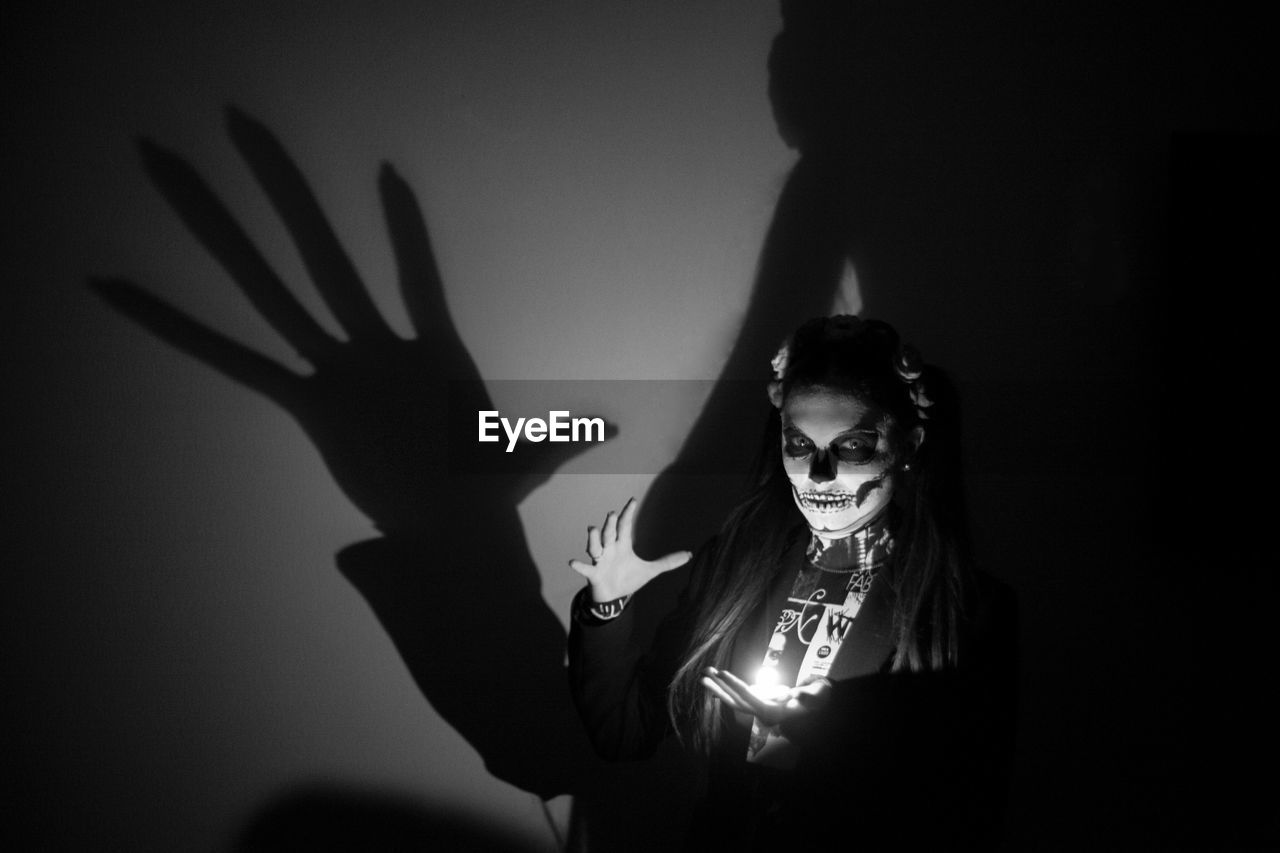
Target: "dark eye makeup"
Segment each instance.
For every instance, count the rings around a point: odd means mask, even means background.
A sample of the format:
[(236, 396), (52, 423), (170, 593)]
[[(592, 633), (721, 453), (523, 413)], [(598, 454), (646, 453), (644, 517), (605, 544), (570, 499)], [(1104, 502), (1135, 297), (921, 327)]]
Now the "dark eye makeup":
[[(829, 447), (839, 460), (860, 464), (870, 461), (875, 455), (877, 436), (873, 431), (858, 431), (840, 435)], [(783, 448), (785, 455), (794, 458), (800, 458), (811, 454), (815, 448), (814, 442), (798, 430), (789, 427), (784, 435)]]
[(812, 452), (814, 445), (812, 441), (801, 435), (793, 435), (784, 436), (784, 451), (788, 456), (797, 457), (805, 456)]
[(842, 460), (860, 464), (870, 461), (874, 457), (876, 445), (874, 440), (870, 441), (862, 437), (847, 437), (835, 442), (835, 449), (838, 457)]

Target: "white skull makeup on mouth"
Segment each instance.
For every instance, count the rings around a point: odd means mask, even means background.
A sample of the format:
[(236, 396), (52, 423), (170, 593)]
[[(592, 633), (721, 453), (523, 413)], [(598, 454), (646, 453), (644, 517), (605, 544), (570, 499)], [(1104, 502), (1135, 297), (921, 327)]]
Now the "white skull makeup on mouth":
[(892, 417), (875, 403), (838, 390), (821, 387), (798, 389), (788, 395), (782, 407), (782, 458), (797, 506), (814, 532), (825, 538), (839, 538), (851, 534), (879, 514), (891, 502), (897, 479), (895, 463), (900, 449), (894, 439)]

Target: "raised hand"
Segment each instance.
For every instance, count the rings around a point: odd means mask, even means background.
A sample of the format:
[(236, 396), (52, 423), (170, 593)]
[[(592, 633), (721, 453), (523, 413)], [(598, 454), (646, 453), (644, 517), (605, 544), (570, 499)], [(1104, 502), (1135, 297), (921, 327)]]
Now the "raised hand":
[(772, 726), (810, 713), (824, 706), (830, 698), (831, 683), (825, 679), (817, 679), (804, 686), (786, 689), (775, 694), (761, 694), (743, 680), (729, 671), (710, 667), (704, 672), (703, 685), (732, 710), (755, 716), (764, 726)]
[(634, 497), (629, 499), (620, 514), (613, 511), (608, 511), (602, 528), (588, 527), (587, 546), (586, 551), (592, 563), (585, 563), (579, 560), (570, 560), (568, 565), (588, 580), (593, 600), (603, 602), (633, 594), (655, 577), (684, 565), (692, 557), (689, 551), (673, 552), (650, 562), (637, 556), (633, 549), (633, 528), (637, 502)]
[[(304, 376), (202, 324), (130, 281), (98, 279), (90, 284), (110, 305), (175, 347), (275, 402), (295, 418), (317, 447), (340, 488), (387, 536), (345, 547), (337, 556), (339, 567), (372, 607), (429, 703), (470, 743), (497, 777), (546, 797), (592, 789), (583, 776), (597, 766), (563, 685), (564, 627), (544, 599), (516, 509), (520, 500), (561, 463), (590, 445), (546, 442), (518, 447), (523, 462), (518, 476), (500, 467), (476, 474), (465, 454), (498, 446), (476, 444), (476, 412), (495, 408), (450, 316), (423, 217), (410, 188), (390, 166), (381, 167), (378, 185), (413, 337), (402, 339), (383, 320), (302, 175), (275, 137), (261, 124), (232, 109), (228, 116), (229, 135), (284, 222), (317, 289), (348, 337), (343, 341), (325, 331), (295, 298), (220, 200), (186, 161), (150, 142), (138, 143), (147, 174), (196, 238), (209, 250), (268, 323), (315, 369)], [(523, 696), (520, 726), (512, 726), (510, 696)], [(489, 676), (494, 662), (502, 662), (503, 679)], [(605, 438), (617, 432), (606, 423)]]
[[(98, 278), (90, 285), (114, 307), (171, 344), (277, 403), (295, 417), (315, 444), (340, 488), (383, 532), (420, 532), (439, 523), (451, 491), (442, 481), (459, 457), (446, 451), (450, 436), (447, 413), (474, 418), (477, 410), (494, 408), (450, 316), (425, 223), (411, 190), (390, 165), (383, 165), (377, 180), (398, 271), (399, 288), (416, 336), (407, 340), (395, 334), (378, 311), (305, 180), (276, 138), (262, 125), (233, 108), (228, 113), (228, 133), (285, 224), (319, 293), (349, 338), (343, 342), (325, 331), (294, 297), (237, 222), (191, 166), (176, 155), (146, 140), (138, 143), (147, 174), (190, 230), (206, 247), (263, 316), (315, 370), (303, 376), (213, 330), (128, 281)], [(549, 457), (524, 467), (545, 477), (583, 445), (545, 443), (520, 448), (525, 459), (541, 454)], [(520, 485), (525, 493), (536, 483), (530, 479)]]

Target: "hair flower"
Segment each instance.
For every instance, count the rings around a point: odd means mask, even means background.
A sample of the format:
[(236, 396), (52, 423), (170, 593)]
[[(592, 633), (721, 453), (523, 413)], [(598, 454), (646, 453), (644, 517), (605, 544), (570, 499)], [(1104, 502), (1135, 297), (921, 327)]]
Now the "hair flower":
[(912, 383), (919, 379), (923, 371), (923, 360), (918, 350), (908, 344), (902, 344), (899, 349), (894, 363), (895, 369), (901, 379), (905, 382)]
[(922, 382), (916, 380), (911, 383), (908, 390), (909, 394), (916, 409), (917, 415), (921, 420), (927, 420), (929, 416), (927, 411), (934, 403), (927, 395)]
[(901, 344), (898, 348), (893, 364), (895, 371), (901, 380), (906, 383), (909, 396), (915, 408), (917, 416), (921, 421), (929, 418), (927, 409), (934, 405), (933, 401), (928, 395), (921, 377), (924, 371), (924, 363), (919, 351), (909, 344)]
[(789, 342), (784, 342), (771, 361), (771, 366), (773, 370), (773, 378), (778, 381), (781, 381), (787, 368), (790, 354)]
[(783, 394), (782, 383), (776, 379), (768, 383), (767, 390), (768, 396), (771, 403), (774, 407), (780, 409), (783, 401)]
[(783, 387), (782, 382), (788, 365), (790, 353), (790, 344), (789, 340), (783, 343), (771, 361), (771, 365), (773, 372), (773, 379), (768, 383), (767, 391), (771, 404), (776, 408), (780, 409), (783, 401)]

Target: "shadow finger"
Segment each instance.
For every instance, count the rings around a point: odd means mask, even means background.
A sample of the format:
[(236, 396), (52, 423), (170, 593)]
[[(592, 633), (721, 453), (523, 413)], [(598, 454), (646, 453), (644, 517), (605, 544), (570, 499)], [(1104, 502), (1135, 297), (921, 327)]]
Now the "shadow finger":
[(232, 106), (227, 112), (227, 124), (232, 141), (244, 158), (288, 230), (317, 289), (341, 325), (354, 337), (392, 337), (393, 333), (374, 304), (301, 172), (280, 143), (266, 127)]
[(190, 231), (220, 263), (270, 325), (283, 335), (302, 357), (317, 364), (331, 359), (339, 345), (310, 315), (287, 289), (231, 214), (186, 161), (148, 140), (142, 139), (137, 143), (145, 169), (154, 184)]
[(442, 335), (456, 340), (457, 333), (450, 315), (424, 217), (411, 189), (391, 165), (384, 164), (379, 175), (379, 189), (398, 270), (402, 298), (414, 328), (422, 336), (438, 340)]
[(141, 325), (170, 345), (194, 357), (237, 382), (263, 394), (288, 409), (301, 397), (304, 379), (263, 355), (213, 330), (130, 282), (118, 279), (90, 279), (89, 287), (115, 309)]

